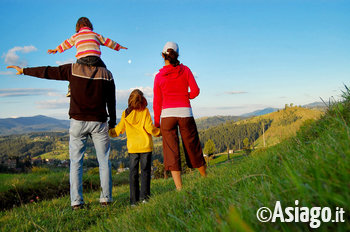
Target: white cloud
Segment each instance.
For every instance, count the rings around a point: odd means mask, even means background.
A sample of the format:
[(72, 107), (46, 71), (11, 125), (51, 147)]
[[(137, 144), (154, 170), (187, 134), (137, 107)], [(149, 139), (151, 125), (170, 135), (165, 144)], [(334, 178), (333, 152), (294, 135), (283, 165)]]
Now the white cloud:
[(261, 104), (254, 104), (240, 105), (228, 106), (230, 105), (224, 106), (210, 107), (196, 106), (196, 104), (192, 104), (192, 103), (191, 102), (194, 115), (197, 119), (199, 117), (210, 116), (225, 115), (238, 116), (243, 114), (252, 112), (259, 109), (263, 109), (272, 106)]
[(153, 105), (152, 106), (153, 98), (153, 88), (151, 87), (134, 87), (136, 88), (132, 88), (125, 90), (116, 90), (117, 99), (117, 116), (119, 117), (123, 111), (127, 108), (128, 104), (128, 99), (130, 94), (134, 89), (138, 89), (142, 91), (143, 92), (146, 99), (147, 99), (148, 105), (147, 107), (152, 111)]
[(36, 103), (40, 109), (60, 109), (64, 108), (65, 109), (69, 108), (70, 99), (66, 97), (62, 97), (62, 98), (50, 100), (41, 101), (37, 102)]
[(238, 94), (244, 94), (248, 92), (242, 91), (228, 91), (224, 93), (231, 95)]
[(152, 77), (152, 80), (154, 80), (156, 75), (157, 75), (159, 71), (157, 71), (153, 73), (145, 73), (145, 77), (146, 76)]
[(148, 101), (152, 100), (153, 96), (153, 88), (151, 87), (134, 87), (136, 88), (132, 88), (125, 90), (116, 90), (117, 100), (118, 102), (125, 101), (127, 102), (128, 99), (130, 94), (134, 89), (138, 89), (142, 91), (144, 94), (144, 95)]
[(62, 65), (66, 64), (75, 63), (75, 60), (73, 59), (67, 59), (69, 60), (61, 61), (56, 61), (57, 66), (58, 65)]
[(53, 91), (49, 91), (51, 92), (47, 92), (47, 96), (54, 97), (66, 97), (66, 95), (64, 94)]
[(23, 59), (19, 59), (21, 58), (17, 55), (17, 52), (25, 53), (29, 53), (35, 51), (37, 51), (37, 48), (32, 45), (28, 46), (24, 46), (24, 47), (17, 46), (15, 47), (10, 49), (7, 53), (2, 55), (2, 58), (5, 58), (5, 63), (11, 65), (16, 65), (25, 66), (27, 65), (27, 61)]
[(0, 71), (0, 75), (15, 75), (16, 73), (15, 72), (7, 71)]
[(128, 64), (131, 64), (132, 62), (133, 61), (129, 59), (128, 62)]
[(41, 88), (43, 89), (37, 88), (15, 88), (13, 89), (0, 89), (0, 97), (9, 97), (28, 96), (34, 96), (41, 95), (50, 96), (50, 94), (52, 94), (56, 92), (57, 91), (53, 89), (49, 89)]

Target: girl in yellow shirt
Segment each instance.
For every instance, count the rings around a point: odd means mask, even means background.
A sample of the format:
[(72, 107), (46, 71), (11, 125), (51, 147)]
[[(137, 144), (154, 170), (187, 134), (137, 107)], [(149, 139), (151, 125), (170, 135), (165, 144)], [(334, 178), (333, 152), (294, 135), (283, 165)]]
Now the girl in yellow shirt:
[[(154, 126), (151, 117), (150, 113), (147, 107), (147, 101), (144, 96), (142, 91), (135, 89), (131, 93), (128, 100), (128, 107), (122, 114), (121, 120), (115, 128), (109, 130), (110, 137), (116, 137), (125, 132), (127, 137), (127, 145), (130, 161), (130, 173), (129, 177), (130, 191), (130, 204), (134, 205), (141, 200), (142, 202), (146, 202), (150, 195), (151, 167), (153, 144), (152, 136), (160, 136), (160, 129)], [(141, 165), (141, 192), (139, 188), (139, 162)]]

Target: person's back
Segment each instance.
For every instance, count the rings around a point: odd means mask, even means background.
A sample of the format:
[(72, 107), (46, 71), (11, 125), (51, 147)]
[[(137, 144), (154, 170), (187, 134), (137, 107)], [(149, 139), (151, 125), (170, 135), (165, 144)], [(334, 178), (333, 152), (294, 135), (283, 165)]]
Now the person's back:
[[(199, 89), (195, 81), (192, 73), (188, 67), (182, 64), (175, 66), (175, 67), (171, 65), (165, 66), (160, 70), (155, 79), (155, 84), (156, 88), (155, 91), (158, 91), (158, 86), (162, 93), (162, 109), (170, 108), (187, 107), (191, 107), (190, 103), (190, 99), (196, 97), (199, 93)], [(190, 87), (191, 91), (189, 96), (188, 88)]]
[(68, 49), (72, 48), (74, 45), (77, 49), (76, 56), (78, 60), (84, 57), (91, 56), (101, 57), (100, 45), (106, 46), (114, 50), (118, 51), (121, 49), (128, 49), (122, 46), (116, 42), (108, 38), (105, 38), (101, 35), (97, 33), (93, 32), (93, 28), (92, 24), (89, 19), (85, 17), (82, 17), (78, 19), (76, 26), (76, 33), (68, 39), (63, 42), (54, 49), (49, 49), (48, 52), (49, 54), (53, 54), (57, 53), (57, 51), (61, 53)]
[[(99, 163), (101, 189), (100, 202), (103, 207), (113, 201), (112, 194), (112, 183), (111, 164), (109, 159), (110, 149), (110, 142), (108, 132), (107, 117), (111, 118), (108, 123), (110, 128), (114, 127), (116, 122), (115, 107), (115, 87), (112, 75), (107, 69), (100, 67), (89, 66), (78, 64), (67, 64), (56, 67), (45, 66), (28, 68), (23, 69), (17, 66), (10, 66), (7, 68), (15, 68), (18, 75), (23, 74), (46, 79), (69, 81), (72, 87), (72, 97), (70, 101), (70, 107), (69, 114), (70, 118), (69, 139), (70, 177), (70, 189), (71, 205), (74, 210), (84, 207), (82, 176), (83, 176), (83, 160), (86, 148), (87, 136), (91, 136), (96, 152), (96, 156)], [(107, 115), (106, 107), (109, 110)]]
[(165, 64), (156, 76), (154, 82), (154, 89), (153, 103), (155, 126), (160, 127), (163, 139), (164, 166), (165, 170), (170, 170), (177, 190), (181, 190), (182, 186), (181, 173), (181, 162), (178, 131), (180, 131), (187, 165), (191, 168), (197, 168), (202, 176), (206, 176), (206, 164), (203, 155), (196, 124), (193, 115), (190, 100), (198, 96), (199, 92), (198, 86), (190, 69), (180, 63), (178, 59), (179, 53), (179, 49), (177, 44), (173, 42), (167, 42), (163, 48), (162, 55)]
[[(48, 79), (63, 80), (69, 81), (71, 88), (71, 96), (69, 114), (70, 117), (77, 120), (106, 122), (108, 116), (110, 116), (109, 126), (114, 127), (116, 122), (115, 115), (115, 86), (112, 74), (106, 68), (89, 66), (78, 64), (68, 64), (57, 67), (48, 67), (24, 68), (24, 74)], [(107, 114), (106, 107), (109, 109)]]
[[(153, 143), (152, 136), (160, 136), (160, 129), (155, 127), (153, 124), (149, 110), (147, 108), (147, 101), (143, 95), (142, 91), (135, 89), (130, 95), (128, 101), (128, 108), (123, 113), (120, 121), (117, 126), (109, 131), (110, 136), (116, 137), (125, 132), (127, 135), (127, 146), (130, 160), (129, 164), (130, 172), (129, 176), (130, 180), (130, 201), (131, 205), (135, 205), (138, 201), (146, 201), (150, 196), (151, 166)], [(141, 165), (141, 192), (139, 188), (139, 162)]]
[[(54, 49), (49, 49), (48, 52), (49, 54), (61, 53), (68, 49), (72, 48), (74, 45), (78, 51), (76, 53), (77, 63), (90, 66), (102, 67), (106, 68), (106, 66), (100, 57), (101, 55), (100, 45), (106, 46), (114, 50), (118, 51), (121, 49), (128, 49), (108, 38), (105, 38), (101, 35), (93, 32), (93, 26), (89, 19), (85, 17), (80, 17), (76, 24), (76, 33), (68, 39), (63, 42)], [(68, 92), (66, 96), (69, 97), (71, 96), (71, 90), (69, 85), (68, 88)]]

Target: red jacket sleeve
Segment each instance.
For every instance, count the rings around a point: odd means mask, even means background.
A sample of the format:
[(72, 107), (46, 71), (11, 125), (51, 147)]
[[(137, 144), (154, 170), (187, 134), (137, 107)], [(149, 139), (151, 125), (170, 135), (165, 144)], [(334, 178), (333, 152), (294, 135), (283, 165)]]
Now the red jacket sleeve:
[(154, 115), (155, 125), (156, 127), (160, 127), (160, 118), (162, 107), (162, 94), (161, 89), (159, 85), (159, 78), (157, 75), (155, 78), (153, 92), (154, 92), (153, 101), (153, 105)]
[(189, 98), (192, 99), (193, 99), (199, 95), (200, 91), (200, 90), (191, 71), (188, 67), (187, 69), (187, 73), (189, 86), (190, 87)]

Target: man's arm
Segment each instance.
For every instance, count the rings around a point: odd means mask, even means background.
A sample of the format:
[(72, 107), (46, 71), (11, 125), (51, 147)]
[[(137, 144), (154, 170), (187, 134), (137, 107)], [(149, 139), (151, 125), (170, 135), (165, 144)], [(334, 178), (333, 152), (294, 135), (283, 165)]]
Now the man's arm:
[(115, 86), (113, 78), (108, 84), (107, 87), (107, 106), (109, 117), (109, 128), (114, 128), (116, 124), (116, 103)]
[(25, 68), (21, 68), (18, 66), (9, 66), (6, 68), (13, 68), (17, 70), (17, 75), (19, 75), (23, 74), (36, 77), (45, 79), (62, 80), (68, 80), (71, 75), (71, 64), (68, 64), (56, 67), (45, 66), (39, 67)]

